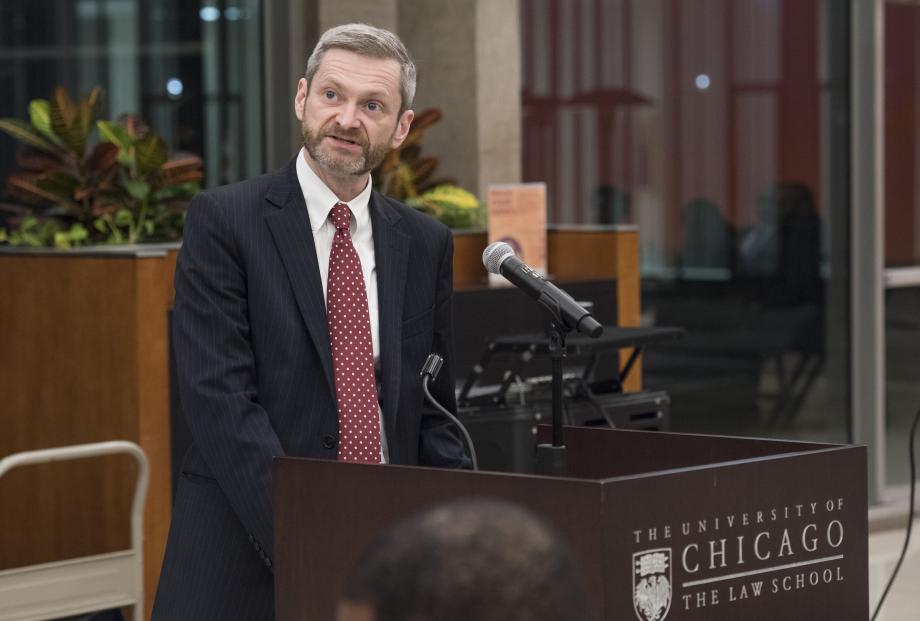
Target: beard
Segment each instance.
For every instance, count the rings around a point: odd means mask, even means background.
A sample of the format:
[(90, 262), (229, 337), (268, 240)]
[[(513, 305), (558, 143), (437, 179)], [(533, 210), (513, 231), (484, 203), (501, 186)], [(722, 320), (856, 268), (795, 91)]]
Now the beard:
[[(358, 176), (368, 173), (379, 165), (389, 152), (389, 145), (396, 130), (395, 126), (389, 138), (385, 143), (373, 144), (368, 143), (364, 135), (355, 130), (346, 130), (335, 125), (328, 131), (319, 130), (314, 131), (305, 120), (302, 124), (302, 132), (304, 147), (312, 159), (322, 168), (332, 174), (343, 176)], [(333, 151), (323, 145), (324, 138), (331, 135), (357, 143), (361, 148), (361, 153), (351, 156)]]

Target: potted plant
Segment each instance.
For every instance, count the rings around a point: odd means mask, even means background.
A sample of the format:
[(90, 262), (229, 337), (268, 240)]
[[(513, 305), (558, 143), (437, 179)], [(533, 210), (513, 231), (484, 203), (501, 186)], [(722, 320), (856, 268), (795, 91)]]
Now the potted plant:
[[(64, 248), (94, 244), (131, 244), (181, 240), (185, 208), (189, 199), (198, 191), (202, 176), (201, 159), (193, 154), (170, 157), (165, 141), (135, 116), (125, 115), (115, 120), (99, 119), (101, 89), (97, 87), (76, 103), (64, 88), (57, 87), (49, 99), (34, 99), (29, 106), (29, 122), (10, 118), (0, 119), (0, 128), (21, 143), (16, 157), (19, 170), (8, 177), (7, 186), (10, 196), (27, 206), (10, 219), (14, 225), (9, 229), (0, 229), (0, 241), (16, 246), (48, 246)], [(91, 139), (97, 129), (100, 140)]]

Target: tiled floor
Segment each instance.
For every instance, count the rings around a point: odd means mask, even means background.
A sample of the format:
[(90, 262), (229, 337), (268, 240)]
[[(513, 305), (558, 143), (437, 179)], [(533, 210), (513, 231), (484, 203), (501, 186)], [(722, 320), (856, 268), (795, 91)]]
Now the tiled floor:
[[(907, 556), (876, 621), (920, 621), (920, 520), (915, 520)], [(896, 563), (904, 541), (905, 529), (898, 529), (871, 534), (869, 538), (869, 568), (870, 614), (874, 611), (878, 600), (882, 593)]]

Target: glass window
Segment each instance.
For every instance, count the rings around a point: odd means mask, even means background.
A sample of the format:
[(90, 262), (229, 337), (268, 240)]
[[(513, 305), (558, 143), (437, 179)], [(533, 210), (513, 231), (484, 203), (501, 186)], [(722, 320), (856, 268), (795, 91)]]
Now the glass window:
[[(885, 257), (886, 268), (908, 268), (920, 266), (920, 8), (917, 4), (888, 2), (885, 6), (884, 95), (885, 126), (884, 131)], [(920, 359), (920, 270), (913, 285), (886, 291), (886, 479), (888, 483), (903, 484), (908, 482), (908, 434), (913, 417), (920, 404), (920, 375), (917, 370)]]
[(640, 231), (643, 313), (646, 324), (685, 326), (689, 334), (675, 346), (648, 349), (645, 358), (645, 385), (671, 393), (672, 427), (677, 430), (845, 440), (849, 437), (849, 3), (845, 0), (588, 0), (522, 0), (523, 175), (526, 181), (547, 181), (550, 222), (584, 224), (637, 224)]
[[(96, 84), (105, 88), (104, 115), (110, 118), (128, 112), (138, 114), (175, 149), (203, 155), (208, 187), (256, 175), (263, 170), (261, 80), (261, 3), (257, 0), (215, 0), (198, 3), (175, 0), (4, 0), (0, 5), (0, 109), (0, 116), (26, 118), (29, 100), (48, 97), (55, 86), (64, 86), (74, 95), (86, 95)], [(15, 167), (15, 142), (4, 134), (0, 136), (0, 176), (4, 179)]]

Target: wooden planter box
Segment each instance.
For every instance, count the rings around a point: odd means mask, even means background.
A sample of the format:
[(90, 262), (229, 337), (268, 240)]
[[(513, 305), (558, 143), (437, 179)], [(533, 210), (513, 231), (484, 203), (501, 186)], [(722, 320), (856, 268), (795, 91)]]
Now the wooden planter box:
[[(172, 283), (178, 244), (69, 251), (0, 250), (0, 282), (4, 288), (0, 305), (0, 397), (0, 456), (26, 450), (115, 439), (131, 440), (142, 447), (150, 461), (150, 482), (144, 514), (145, 618), (149, 618), (167, 535), (171, 508), (170, 471), (167, 311), (173, 303)], [(122, 549), (129, 546), (128, 512), (135, 468), (128, 457), (115, 456), (98, 460), (17, 469), (0, 481), (0, 569)]]

